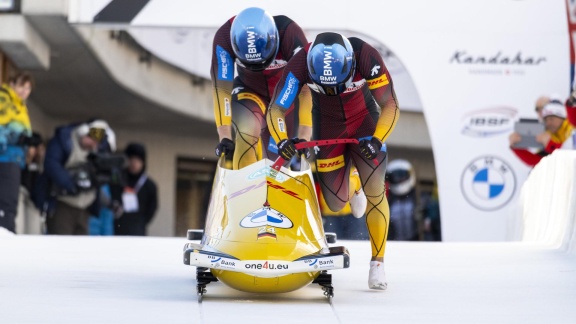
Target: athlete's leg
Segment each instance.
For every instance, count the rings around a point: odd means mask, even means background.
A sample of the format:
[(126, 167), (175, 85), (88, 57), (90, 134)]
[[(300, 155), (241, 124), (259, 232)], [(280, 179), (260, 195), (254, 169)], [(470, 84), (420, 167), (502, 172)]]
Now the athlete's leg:
[(362, 182), (363, 189), (368, 201), (366, 213), (366, 222), (370, 238), (372, 250), (372, 261), (378, 261), (382, 262), (385, 252), (390, 216), (389, 208), (385, 193), (386, 152), (380, 152), (374, 160), (368, 160), (361, 154), (357, 145), (350, 145), (351, 156), (358, 171)]
[(262, 158), (262, 148), (259, 142), (262, 131), (266, 126), (266, 122), (264, 118), (264, 113), (266, 106), (265, 102), (258, 96), (254, 93), (242, 91), (233, 95), (232, 100), (232, 123), (235, 134), (235, 148), (233, 160), (233, 169), (240, 169), (257, 161)]
[(359, 174), (355, 166), (351, 166), (350, 170), (349, 185), (349, 200), (360, 190), (362, 189), (362, 185), (361, 180), (359, 176)]
[(335, 212), (339, 211), (344, 208), (349, 199), (349, 191), (350, 169), (351, 165), (350, 160), (350, 156), (344, 152), (344, 145), (334, 145), (321, 147), (319, 152), (316, 153), (315, 163), (318, 176), (318, 181), (322, 190), (322, 194), (329, 209)]

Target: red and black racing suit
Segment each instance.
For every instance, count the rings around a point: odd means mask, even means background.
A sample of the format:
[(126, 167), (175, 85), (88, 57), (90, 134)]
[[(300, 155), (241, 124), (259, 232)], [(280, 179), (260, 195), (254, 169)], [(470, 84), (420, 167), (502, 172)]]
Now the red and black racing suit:
[[(276, 58), (267, 69), (260, 72), (255, 72), (245, 68), (241, 64), (237, 64), (238, 77), (234, 77), (234, 67), (237, 60), (232, 48), (230, 32), (235, 16), (221, 26), (214, 37), (211, 70), (213, 88), (214, 111), (217, 127), (232, 125), (234, 129), (235, 150), (233, 162), (233, 168), (238, 169), (255, 162), (262, 157), (262, 150), (267, 153), (268, 158), (275, 160), (277, 151), (275, 143), (269, 143), (269, 133), (266, 126), (265, 117), (266, 109), (269, 105), (271, 96), (286, 64), (307, 42), (303, 31), (296, 23), (286, 16), (275, 16), (274, 18), (279, 34), (279, 48)], [(311, 119), (310, 115), (311, 101), (309, 91), (303, 91), (302, 95), (286, 111), (288, 132), (294, 137), (298, 124), (311, 126)]]
[[(391, 78), (381, 56), (375, 48), (360, 39), (353, 37), (349, 39), (354, 51), (356, 62), (356, 69), (352, 85), (342, 94), (335, 96), (328, 96), (320, 93), (310, 79), (307, 67), (306, 59), (310, 44), (292, 58), (284, 70), (282, 77), (278, 83), (267, 117), (268, 126), (271, 134), (277, 142), (289, 137), (283, 124), (285, 107), (289, 107), (301, 88), (306, 84), (312, 91), (313, 139), (377, 137), (383, 144), (392, 131), (399, 117), (398, 105)], [(322, 192), (330, 209), (336, 211), (342, 209), (349, 198), (349, 175), (352, 164), (357, 168), (368, 202), (366, 218), (372, 246), (372, 255), (374, 259), (383, 258), (388, 230), (389, 218), (389, 209), (385, 194), (386, 153), (381, 151), (373, 161), (365, 158), (357, 144), (322, 146), (316, 154), (316, 165)]]

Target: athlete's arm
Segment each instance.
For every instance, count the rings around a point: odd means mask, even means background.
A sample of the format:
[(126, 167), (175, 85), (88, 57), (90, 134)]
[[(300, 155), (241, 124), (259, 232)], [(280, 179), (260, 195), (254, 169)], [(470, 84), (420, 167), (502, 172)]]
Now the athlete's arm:
[(400, 113), (397, 99), (395, 93), (392, 80), (389, 73), (379, 52), (373, 47), (367, 43), (357, 38), (351, 37), (349, 39), (353, 46), (356, 52), (358, 49), (357, 60), (357, 68), (360, 73), (366, 80), (368, 86), (375, 100), (382, 110), (378, 119), (376, 129), (373, 136), (377, 138), (384, 143), (393, 130), (398, 120)]
[[(296, 22), (285, 16), (276, 16), (275, 20), (280, 30), (283, 30), (280, 43), (282, 52), (285, 58), (288, 62), (300, 51), (305, 47), (308, 42), (302, 29)], [(312, 135), (312, 120), (311, 113), (312, 105), (311, 92), (305, 84), (298, 95), (298, 106), (299, 124), (297, 137), (309, 141)]]
[(211, 76), (213, 88), (214, 116), (220, 140), (224, 138), (232, 139), (231, 120), (231, 94), (233, 86), (234, 74), (234, 61), (235, 57), (232, 48), (230, 40), (230, 30), (232, 19), (227, 22), (217, 31), (213, 41), (211, 71)]
[(538, 154), (533, 153), (527, 150), (528, 149), (511, 148), (518, 158), (519, 158), (527, 165), (533, 167), (537, 164), (539, 163), (543, 156)]
[(269, 131), (271, 135), (277, 143), (288, 138), (285, 117), (285, 110), (291, 106), (300, 93), (303, 86), (308, 78), (306, 62), (306, 51), (302, 50), (292, 57), (285, 68), (281, 78), (276, 86), (266, 117)]

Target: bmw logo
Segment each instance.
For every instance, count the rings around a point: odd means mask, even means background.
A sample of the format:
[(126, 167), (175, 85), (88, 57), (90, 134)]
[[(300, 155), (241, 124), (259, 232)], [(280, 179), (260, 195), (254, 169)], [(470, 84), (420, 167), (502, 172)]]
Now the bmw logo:
[(476, 159), (469, 164), (464, 171), (461, 180), (461, 186), (463, 194), (469, 204), (478, 209), (486, 211), (491, 211), (499, 209), (506, 205), (510, 201), (514, 194), (516, 185), (516, 178), (512, 169), (504, 160), (493, 156), (485, 156)]

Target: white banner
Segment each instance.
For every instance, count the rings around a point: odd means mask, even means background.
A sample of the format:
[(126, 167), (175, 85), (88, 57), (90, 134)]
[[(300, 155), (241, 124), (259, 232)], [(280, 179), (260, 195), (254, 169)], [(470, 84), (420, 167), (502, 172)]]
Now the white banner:
[[(530, 170), (508, 149), (508, 136), (517, 117), (534, 118), (534, 101), (540, 94), (565, 93), (569, 80), (569, 44), (565, 0), (502, 1), (498, 0), (449, 0), (363, 1), (354, 5), (345, 0), (321, 1), (293, 0), (288, 4), (276, 1), (236, 1), (232, 0), (204, 2), (177, 0), (151, 0), (141, 5), (139, 11), (117, 17), (108, 10), (106, 15), (100, 15), (101, 20), (125, 19), (130, 26), (147, 26), (216, 28), (245, 7), (258, 6), (266, 9), (274, 15), (283, 14), (293, 19), (305, 30), (316, 31), (345, 30), (351, 34), (364, 35), (389, 49), (404, 67), (415, 87), (414, 95), (423, 107), (433, 146), (439, 189), (443, 237), (444, 241), (471, 241), (504, 240), (506, 236), (506, 219), (516, 205), (519, 189)], [(71, 4), (70, 21), (74, 23), (92, 23), (104, 1), (73, 0)], [(208, 37), (197, 46), (208, 47)], [(189, 58), (198, 63), (196, 55)]]

